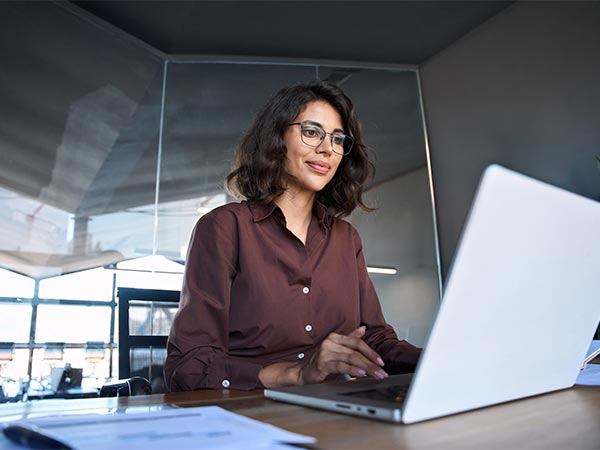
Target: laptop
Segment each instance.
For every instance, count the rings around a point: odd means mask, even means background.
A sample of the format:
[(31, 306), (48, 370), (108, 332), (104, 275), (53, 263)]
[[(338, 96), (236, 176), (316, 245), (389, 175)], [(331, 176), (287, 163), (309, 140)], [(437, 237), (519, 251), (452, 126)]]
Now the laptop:
[(52, 368), (50, 382), (52, 393), (62, 393), (67, 392), (75, 388), (81, 388), (83, 368), (72, 368), (70, 364), (68, 364), (62, 368)]
[(271, 399), (393, 422), (412, 423), (563, 389), (573, 386), (600, 318), (600, 203), (533, 179), (498, 165), (491, 165), (484, 170), (453, 261), (439, 310), (414, 374), (391, 376), (382, 381), (366, 378), (332, 383), (265, 389), (265, 396)]

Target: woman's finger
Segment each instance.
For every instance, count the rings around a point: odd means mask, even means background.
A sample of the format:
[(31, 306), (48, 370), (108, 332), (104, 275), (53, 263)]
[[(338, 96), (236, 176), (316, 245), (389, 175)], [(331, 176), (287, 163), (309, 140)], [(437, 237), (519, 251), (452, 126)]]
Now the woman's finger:
[(365, 335), (366, 331), (366, 326), (363, 325), (349, 333), (348, 336), (357, 337), (357, 338), (361, 338)]
[(353, 336), (347, 335), (341, 335), (333, 333), (326, 339), (330, 339), (335, 343), (342, 346), (347, 347), (351, 349), (360, 353), (375, 364), (379, 366), (383, 366), (384, 364), (382, 358), (363, 341), (363, 340)]
[[(348, 352), (348, 348), (342, 348), (341, 351), (327, 351), (320, 354), (316, 362), (318, 370), (328, 374), (333, 373), (349, 373), (355, 376), (363, 376), (367, 374), (372, 377), (378, 379), (383, 379), (389, 375), (380, 367), (374, 364), (360, 353), (355, 351)], [(352, 369), (347, 372), (348, 368)]]

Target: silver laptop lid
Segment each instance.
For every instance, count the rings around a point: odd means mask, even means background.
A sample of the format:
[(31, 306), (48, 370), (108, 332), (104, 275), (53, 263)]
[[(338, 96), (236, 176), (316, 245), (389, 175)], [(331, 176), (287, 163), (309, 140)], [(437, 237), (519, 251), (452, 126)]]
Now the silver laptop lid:
[(600, 204), (493, 164), (485, 170), (456, 254), (440, 308), (417, 369), (403, 411), (403, 421), (409, 423), (459, 412), (572, 386), (600, 318)]

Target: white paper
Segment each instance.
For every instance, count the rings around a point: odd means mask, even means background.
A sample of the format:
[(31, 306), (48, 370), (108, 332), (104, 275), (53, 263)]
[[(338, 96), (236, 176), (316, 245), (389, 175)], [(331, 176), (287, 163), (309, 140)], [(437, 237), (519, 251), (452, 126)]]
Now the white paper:
[[(307, 444), (317, 442), (314, 438), (293, 433), (228, 411), (216, 406), (191, 408), (177, 408), (145, 413), (100, 415), (76, 415), (28, 420), (25, 424), (33, 424), (59, 438), (70, 446), (79, 450), (122, 449), (142, 448), (146, 450), (162, 450), (166, 448), (179, 450), (204, 449), (284, 449), (286, 443)], [(2, 446), (7, 442), (1, 442), (0, 449), (14, 448), (11, 446)]]
[(600, 364), (587, 364), (586, 368), (581, 370), (578, 376), (575, 384), (577, 385), (600, 386)]

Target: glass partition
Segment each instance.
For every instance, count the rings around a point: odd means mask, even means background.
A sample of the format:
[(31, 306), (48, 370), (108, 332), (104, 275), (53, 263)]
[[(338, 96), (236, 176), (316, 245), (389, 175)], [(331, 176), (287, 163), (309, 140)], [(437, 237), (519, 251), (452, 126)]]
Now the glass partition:
[(57, 2), (0, 2), (0, 55), (2, 59), (0, 90), (0, 205), (0, 265), (37, 279), (104, 265), (111, 261), (133, 257), (152, 247), (154, 215), (146, 215), (143, 207), (154, 203), (163, 70), (163, 61), (130, 42), (96, 26)]
[(375, 176), (369, 189), (368, 198), (377, 211), (368, 215), (358, 211), (349, 219), (357, 226), (363, 239), (368, 265), (396, 269), (395, 275), (372, 275), (386, 315), (400, 336), (422, 346), (438, 303), (439, 291), (435, 233), (423, 123), (416, 71), (412, 70), (314, 65), (187, 61), (167, 63), (165, 101), (158, 204), (157, 253), (170, 258), (184, 258), (191, 229), (201, 214), (232, 199), (226, 197), (223, 182), (229, 171), (234, 150), (241, 137), (262, 105), (281, 87), (296, 82), (320, 79), (331, 81), (341, 85), (354, 102), (362, 123), (366, 142), (372, 148), (376, 166)]
[(61, 367), (68, 363), (78, 368), (86, 361), (87, 341), (100, 341), (107, 356), (93, 364), (100, 381), (112, 375), (111, 361), (114, 347), (115, 273), (101, 268), (121, 260), (151, 254), (154, 234), (154, 210), (164, 62), (161, 58), (122, 35), (99, 25), (68, 2), (0, 2), (0, 152), (0, 309), (2, 340), (13, 348), (10, 361), (3, 364), (3, 380), (18, 378), (27, 383), (33, 378), (46, 377), (49, 366), (43, 356), (49, 342), (63, 341), (65, 349), (63, 359), (51, 362)]
[[(421, 346), (439, 301), (439, 278), (433, 210), (417, 72), (411, 69), (287, 61), (215, 61), (167, 58), (78, 12), (76, 7), (58, 2), (0, 2), (0, 99), (0, 263), (0, 314), (19, 324), (18, 331), (13, 327), (4, 329), (2, 339), (14, 345), (14, 367), (28, 367), (22, 378), (46, 377), (50, 365), (83, 364), (99, 378), (113, 376), (116, 343), (115, 291), (119, 286), (179, 290), (190, 231), (199, 217), (211, 209), (232, 200), (222, 188), (236, 145), (266, 99), (285, 84), (315, 79), (327, 80), (342, 86), (356, 104), (367, 144), (373, 149), (377, 172), (368, 190), (368, 200), (378, 211), (367, 215), (359, 211), (348, 218), (361, 232), (368, 265), (391, 269), (392, 275), (372, 274), (387, 318), (401, 337)], [(62, 359), (45, 363), (44, 348), (60, 340), (65, 349)], [(100, 343), (102, 352), (91, 352), (88, 342)]]

